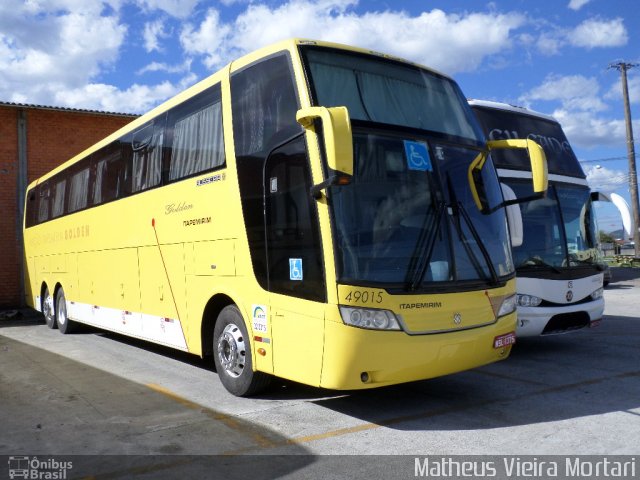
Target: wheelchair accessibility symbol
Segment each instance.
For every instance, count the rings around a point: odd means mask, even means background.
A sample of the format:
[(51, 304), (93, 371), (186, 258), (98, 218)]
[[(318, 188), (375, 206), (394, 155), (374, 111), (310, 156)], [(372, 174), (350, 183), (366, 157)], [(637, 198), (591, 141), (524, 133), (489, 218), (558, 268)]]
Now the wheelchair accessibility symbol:
[(406, 140), (404, 142), (405, 153), (407, 161), (408, 170), (428, 171), (432, 171), (432, 166), (428, 150), (426, 143)]
[(302, 259), (298, 258), (289, 258), (290, 274), (290, 280), (297, 281), (303, 281), (303, 276)]

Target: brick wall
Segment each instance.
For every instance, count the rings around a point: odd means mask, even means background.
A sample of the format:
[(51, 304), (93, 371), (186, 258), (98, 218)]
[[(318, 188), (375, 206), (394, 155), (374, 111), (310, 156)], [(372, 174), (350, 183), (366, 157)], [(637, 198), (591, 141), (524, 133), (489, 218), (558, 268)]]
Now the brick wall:
[(98, 113), (16, 106), (10, 105), (6, 106), (0, 105), (0, 307), (17, 306), (21, 304), (20, 291), (20, 265), (22, 261), (19, 254), (17, 220), (18, 142), (18, 115), (22, 109), (26, 115), (27, 147), (27, 184), (108, 135), (134, 119), (130, 116), (109, 115)]
[(0, 108), (0, 305), (15, 304), (19, 299), (18, 283), (19, 261), (17, 253), (18, 247), (16, 234), (17, 214), (17, 160), (18, 156), (17, 129), (17, 110)]

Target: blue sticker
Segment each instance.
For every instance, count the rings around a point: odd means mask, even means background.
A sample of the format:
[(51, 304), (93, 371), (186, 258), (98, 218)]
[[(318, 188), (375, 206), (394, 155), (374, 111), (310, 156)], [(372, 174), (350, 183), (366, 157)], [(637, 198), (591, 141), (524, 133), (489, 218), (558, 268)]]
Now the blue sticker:
[(289, 258), (290, 274), (290, 280), (297, 281), (303, 281), (303, 276), (302, 259), (298, 258)]
[(431, 171), (433, 170), (428, 150), (426, 143), (406, 140), (404, 141), (405, 153), (409, 170), (427, 171)]

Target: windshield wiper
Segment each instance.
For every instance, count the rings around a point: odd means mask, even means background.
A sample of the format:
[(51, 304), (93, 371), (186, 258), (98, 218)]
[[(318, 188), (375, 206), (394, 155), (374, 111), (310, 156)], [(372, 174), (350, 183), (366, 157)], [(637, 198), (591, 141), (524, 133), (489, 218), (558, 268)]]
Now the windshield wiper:
[(441, 227), (445, 206), (443, 202), (439, 202), (438, 207), (433, 216), (433, 221), (429, 222), (430, 215), (426, 215), (407, 270), (407, 275), (405, 281), (408, 291), (415, 291), (422, 282), (428, 268), (429, 263), (433, 253), (436, 239)]
[[(456, 208), (467, 225), (482, 255), (489, 270), (493, 284), (499, 284), (499, 278), (492, 261), (489, 253), (472, 221), (463, 205), (458, 201)], [(483, 273), (476, 256), (469, 245), (468, 241), (462, 230), (461, 226), (458, 222), (454, 222), (455, 225), (461, 240), (469, 258), (474, 262), (475, 266), (479, 273)]]
[(556, 273), (561, 273), (561, 270), (554, 266), (546, 262), (540, 257), (530, 257), (522, 262), (517, 268), (521, 269), (522, 268), (537, 267), (541, 267), (540, 266), (549, 268)]

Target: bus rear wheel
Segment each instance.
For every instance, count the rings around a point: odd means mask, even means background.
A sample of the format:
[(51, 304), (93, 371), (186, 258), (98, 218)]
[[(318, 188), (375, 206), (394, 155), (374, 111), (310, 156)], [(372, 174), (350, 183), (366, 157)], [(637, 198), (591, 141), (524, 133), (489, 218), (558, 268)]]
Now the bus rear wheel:
[(61, 287), (56, 294), (56, 303), (55, 316), (58, 327), (60, 332), (64, 334), (69, 334), (76, 330), (77, 324), (68, 318), (67, 313), (66, 301), (63, 289)]
[(214, 330), (213, 339), (214, 361), (221, 383), (232, 394), (238, 396), (249, 396), (257, 393), (267, 387), (271, 379), (269, 375), (253, 370), (251, 347), (247, 329), (241, 314), (235, 304), (226, 307), (220, 312)]
[(56, 318), (55, 315), (54, 300), (49, 291), (48, 287), (45, 286), (41, 301), (42, 303), (41, 307), (45, 320), (46, 324), (49, 328), (53, 329), (57, 328)]

